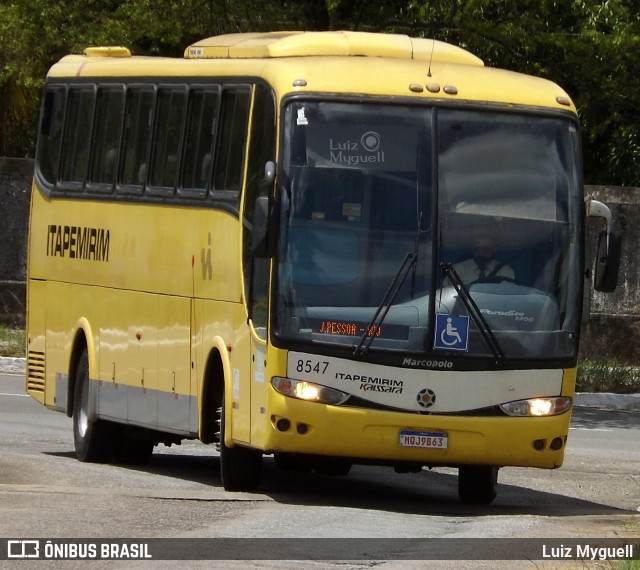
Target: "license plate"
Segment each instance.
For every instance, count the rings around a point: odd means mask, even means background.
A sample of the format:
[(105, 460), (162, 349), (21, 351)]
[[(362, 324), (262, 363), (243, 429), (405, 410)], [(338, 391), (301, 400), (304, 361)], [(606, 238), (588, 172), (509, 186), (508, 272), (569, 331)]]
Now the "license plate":
[(426, 432), (410, 430), (400, 430), (399, 444), (403, 447), (412, 447), (438, 449), (446, 449), (448, 446), (448, 435), (444, 432)]

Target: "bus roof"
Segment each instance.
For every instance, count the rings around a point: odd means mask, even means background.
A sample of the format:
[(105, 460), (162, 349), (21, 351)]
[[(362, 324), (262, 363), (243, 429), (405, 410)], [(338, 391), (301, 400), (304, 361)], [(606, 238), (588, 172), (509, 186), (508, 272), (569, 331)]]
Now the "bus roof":
[(481, 59), (461, 48), (439, 41), (401, 35), (358, 32), (271, 32), (221, 35), (196, 42), (185, 50), (184, 58), (132, 56), (128, 49), (121, 47), (88, 47), (82, 55), (67, 55), (49, 71), (48, 78), (80, 78), (101, 80), (119, 78), (260, 77), (269, 83), (279, 98), (291, 93), (328, 93), (399, 97), (417, 97), (485, 103), (499, 103), (576, 111), (567, 93), (551, 81), (496, 68), (485, 67)]
[(288, 32), (244, 33), (223, 35), (206, 38), (186, 48), (184, 56), (189, 59), (209, 58), (229, 58), (233, 59), (252, 58), (270, 58), (324, 56), (350, 56), (381, 57), (397, 59), (410, 59), (474, 65), (483, 65), (482, 59), (459, 47), (432, 39), (414, 38), (404, 35), (346, 31), (310, 32), (292, 31)]

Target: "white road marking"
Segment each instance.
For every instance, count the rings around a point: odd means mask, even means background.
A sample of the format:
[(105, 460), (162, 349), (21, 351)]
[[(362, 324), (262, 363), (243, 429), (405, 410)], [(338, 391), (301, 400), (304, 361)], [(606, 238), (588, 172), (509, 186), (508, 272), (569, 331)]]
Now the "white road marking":
[(570, 430), (575, 431), (594, 431), (607, 432), (611, 432), (615, 430), (602, 428), (597, 428), (577, 427), (570, 427)]

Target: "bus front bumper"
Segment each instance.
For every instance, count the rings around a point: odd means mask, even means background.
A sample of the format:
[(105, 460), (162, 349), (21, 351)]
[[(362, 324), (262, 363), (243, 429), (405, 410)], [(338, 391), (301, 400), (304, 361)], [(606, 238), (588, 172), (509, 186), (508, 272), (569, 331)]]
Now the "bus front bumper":
[[(325, 405), (286, 397), (269, 390), (269, 404), (265, 418), (264, 441), (253, 443), (267, 453), (283, 452), (345, 457), (358, 461), (394, 464), (408, 462), (431, 466), (443, 465), (454, 466), (465, 464), (534, 467), (553, 469), (562, 466), (570, 421), (571, 412), (549, 417), (519, 417), (431, 415)], [(407, 444), (436, 445), (440, 447), (407, 446)], [(425, 434), (407, 438), (407, 434)]]

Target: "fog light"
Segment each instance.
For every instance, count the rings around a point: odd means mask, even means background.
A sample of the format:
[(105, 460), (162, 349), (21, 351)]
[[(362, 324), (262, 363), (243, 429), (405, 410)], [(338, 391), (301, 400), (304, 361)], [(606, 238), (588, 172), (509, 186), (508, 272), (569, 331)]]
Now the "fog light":
[(557, 437), (552, 440), (550, 447), (553, 450), (559, 450), (563, 447), (564, 443), (564, 439), (559, 437)]
[(533, 446), (535, 450), (540, 451), (544, 449), (546, 444), (546, 440), (542, 439), (538, 439), (533, 442)]
[(290, 427), (291, 424), (289, 420), (285, 418), (279, 418), (276, 423), (276, 427), (279, 431), (283, 432), (287, 431)]

